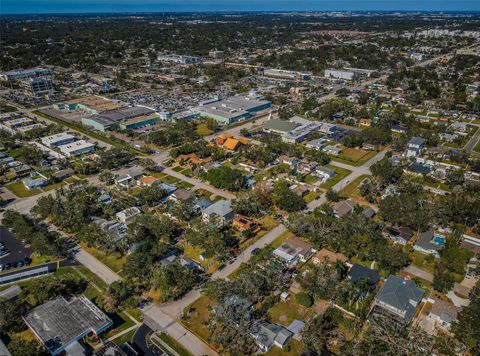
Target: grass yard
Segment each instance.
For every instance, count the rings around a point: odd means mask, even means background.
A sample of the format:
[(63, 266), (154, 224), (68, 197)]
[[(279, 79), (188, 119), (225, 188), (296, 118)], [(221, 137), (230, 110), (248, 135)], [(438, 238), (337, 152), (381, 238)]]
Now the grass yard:
[(348, 164), (355, 166), (361, 166), (372, 158), (377, 154), (377, 151), (367, 151), (358, 149), (350, 148), (345, 148), (340, 155), (336, 156), (331, 156), (332, 160)]
[(280, 301), (271, 308), (268, 313), (270, 318), (271, 322), (280, 324), (286, 327), (295, 319), (301, 320), (305, 320), (308, 316), (314, 314), (314, 312), (308, 308), (305, 307), (298, 304), (296, 300), (295, 295), (291, 295), (287, 301)]
[(307, 204), (311, 202), (316, 198), (322, 194), (322, 191), (310, 191), (306, 196), (305, 194), (304, 199)]
[(412, 254), (412, 264), (417, 267), (423, 270), (433, 274), (435, 265), (435, 259), (430, 257), (428, 256), (430, 255), (423, 254), (415, 250)]
[(213, 131), (209, 129), (207, 125), (205, 124), (198, 124), (196, 128), (197, 133), (201, 136), (208, 136), (214, 133), (213, 132)]
[(181, 166), (177, 166), (171, 169), (174, 170), (176, 172), (180, 172), (184, 170), (186, 168)]
[(14, 182), (16, 183), (7, 184), (5, 187), (18, 197), (21, 198), (25, 198), (37, 195), (38, 194), (42, 193), (42, 190), (38, 189), (39, 188), (31, 189), (27, 189), (22, 182)]
[(271, 243), (271, 245), (273, 248), (277, 248), (281, 246), (285, 241), (294, 236), (294, 235), (291, 231), (287, 231), (281, 235)]
[(480, 141), (479, 141), (474, 148), (474, 152), (475, 151), (480, 153)]
[(186, 189), (195, 187), (194, 186), (194, 185), (184, 181), (182, 181), (176, 184), (177, 188), (182, 189)]
[(209, 334), (208, 325), (210, 317), (209, 312), (209, 308), (215, 305), (215, 302), (211, 299), (205, 296), (202, 296), (189, 306), (186, 307), (184, 312), (187, 313), (182, 319), (182, 324), (186, 326), (189, 330), (198, 336), (205, 341), (209, 339)]
[(54, 184), (53, 184), (43, 187), (42, 188), (43, 191), (48, 191), (57, 189), (67, 184), (64, 182), (59, 182)]
[(135, 325), (135, 323), (123, 312), (119, 312), (121, 313), (114, 313), (112, 314), (108, 313), (107, 315), (112, 319), (113, 323), (112, 329), (105, 335), (105, 338), (109, 338)]
[(120, 256), (117, 254), (112, 255), (108, 255), (104, 252), (97, 249), (93, 247), (89, 247), (85, 244), (81, 242), (81, 245), (85, 250), (107, 266), (113, 271), (118, 273), (123, 267), (127, 259), (127, 256)]
[(305, 350), (304, 344), (300, 341), (294, 339), (290, 339), (287, 345), (282, 349), (278, 347), (274, 346), (264, 355), (268, 356), (295, 356), (304, 354)]
[(305, 178), (304, 182), (308, 184), (313, 184), (319, 180), (319, 178), (311, 175), (307, 175)]
[(329, 164), (329, 165), (325, 166), (331, 169), (335, 169), (336, 173), (336, 175), (335, 176), (324, 183), (319, 186), (325, 189), (329, 189), (331, 188), (350, 174), (351, 174), (352, 171), (342, 168), (334, 166)]
[(166, 344), (175, 351), (178, 355), (183, 356), (188, 356), (193, 355), (187, 350), (173, 338), (169, 336), (169, 335), (165, 333), (161, 333), (160, 335), (159, 333), (159, 338)]
[(168, 175), (167, 176), (166, 174), (161, 177), (157, 177), (163, 182), (169, 184), (174, 184), (180, 182), (181, 180), (175, 177)]
[(343, 196), (351, 197), (352, 196), (357, 194), (358, 188), (362, 182), (370, 177), (369, 175), (363, 175), (358, 177), (346, 186), (341, 192)]
[(113, 341), (116, 345), (121, 346), (125, 343), (127, 342), (131, 342), (135, 333), (137, 329), (134, 329), (123, 335), (119, 337), (114, 339)]

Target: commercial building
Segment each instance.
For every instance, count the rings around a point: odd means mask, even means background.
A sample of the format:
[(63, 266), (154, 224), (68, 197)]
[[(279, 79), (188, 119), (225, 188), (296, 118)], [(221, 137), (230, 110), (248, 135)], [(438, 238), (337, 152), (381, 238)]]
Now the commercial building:
[(72, 135), (65, 132), (48, 136), (41, 138), (41, 140), (42, 144), (48, 147), (57, 147), (59, 146), (68, 144), (76, 140), (76, 138)]
[(89, 117), (82, 118), (82, 123), (87, 126), (90, 126), (101, 132), (105, 132), (113, 130), (117, 128), (124, 129), (134, 129), (149, 125), (155, 124), (156, 122), (160, 121), (160, 116), (153, 110), (149, 108), (138, 106), (127, 107), (104, 112), (100, 114)]
[(261, 100), (255, 97), (253, 93), (246, 95), (238, 95), (223, 99), (213, 99), (202, 103), (192, 110), (198, 113), (202, 117), (208, 117), (213, 119), (222, 124), (230, 124), (247, 119), (254, 115), (258, 112), (271, 107), (271, 102), (265, 100)]
[(59, 146), (60, 151), (66, 156), (69, 157), (76, 156), (90, 152), (94, 151), (95, 149), (95, 145), (91, 143), (87, 142), (83, 140), (79, 140), (65, 145)]
[(180, 55), (173, 54), (169, 54), (167, 55), (159, 55), (158, 58), (159, 61), (187, 65), (200, 63), (204, 60), (200, 57), (196, 56)]
[(3, 80), (15, 80), (29, 78), (33, 78), (42, 76), (51, 75), (52, 73), (51, 71), (47, 69), (37, 68), (36, 69), (32, 69), (13, 71), (4, 72), (0, 74), (0, 79)]
[(279, 69), (260, 69), (260, 74), (262, 74), (267, 77), (286, 80), (295, 81), (305, 81), (310, 79), (310, 74), (294, 71), (285, 70)]
[(73, 111), (80, 110), (85, 112), (91, 115), (95, 115), (102, 112), (118, 109), (125, 106), (124, 104), (114, 101), (108, 99), (103, 97), (97, 96), (91, 96), (72, 100), (67, 102), (59, 103), (53, 105), (54, 109), (64, 111)]
[(57, 355), (71, 348), (79, 348), (78, 341), (91, 333), (98, 335), (110, 327), (113, 323), (111, 319), (107, 316), (97, 307), (83, 295), (79, 297), (75, 297), (68, 301), (61, 297), (49, 301), (32, 309), (26, 313), (23, 319), (28, 326), (42, 343), (51, 355)]
[(276, 133), (281, 135), (284, 142), (293, 143), (299, 143), (305, 140), (308, 134), (314, 131), (317, 131), (328, 136), (336, 131), (336, 125), (320, 121), (311, 121), (299, 116), (294, 116), (288, 121), (273, 119), (268, 120), (263, 127), (263, 131), (271, 133)]
[(55, 89), (52, 81), (46, 78), (38, 77), (22, 80), (20, 84), (23, 89), (29, 94), (36, 96), (54, 93)]
[(324, 74), (325, 78), (336, 79), (350, 80), (354, 80), (357, 79), (358, 75), (356, 72), (349, 70), (326, 69)]
[(2, 124), (8, 128), (12, 129), (16, 129), (19, 127), (26, 126), (24, 125), (31, 124), (33, 121), (30, 119), (25, 117), (21, 117), (23, 118), (12, 119), (4, 121)]

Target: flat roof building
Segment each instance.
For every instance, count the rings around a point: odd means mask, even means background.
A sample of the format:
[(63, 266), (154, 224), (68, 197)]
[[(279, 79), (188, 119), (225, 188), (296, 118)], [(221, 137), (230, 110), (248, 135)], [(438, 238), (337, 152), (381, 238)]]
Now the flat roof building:
[(204, 60), (200, 57), (196, 56), (182, 55), (172, 54), (168, 54), (166, 55), (160, 55), (158, 56), (158, 60), (164, 62), (169, 62), (178, 64), (182, 64), (186, 65), (200, 63)]
[(89, 334), (93, 333), (98, 335), (110, 327), (113, 323), (111, 319), (107, 316), (97, 307), (83, 295), (78, 297), (75, 297), (68, 301), (61, 297), (49, 301), (31, 310), (24, 315), (24, 320), (28, 326), (43, 344), (50, 354), (55, 355), (59, 354), (69, 347)]
[(53, 83), (50, 79), (39, 77), (35, 78), (31, 78), (22, 80), (20, 84), (23, 89), (29, 94), (35, 96), (39, 96), (45, 94), (52, 94), (55, 90)]
[(357, 78), (357, 73), (353, 71), (342, 70), (330, 69), (326, 69), (324, 75), (327, 78), (334, 79), (353, 80)]
[(42, 144), (48, 147), (57, 147), (59, 146), (68, 144), (76, 140), (75, 136), (65, 132), (62, 133), (56, 134), (48, 136), (46, 136), (42, 138), (41, 139)]
[(222, 124), (231, 124), (238, 121), (244, 120), (249, 118), (257, 112), (268, 108), (271, 106), (271, 102), (252, 97), (248, 95), (238, 95), (223, 99), (218, 99), (212, 100), (202, 103), (193, 110), (203, 117), (210, 117)]
[(59, 146), (60, 151), (66, 156), (69, 157), (76, 156), (94, 151), (95, 149), (95, 145), (91, 143), (87, 142), (83, 140), (79, 140), (65, 145)]
[(52, 74), (51, 70), (39, 68), (33, 68), (35, 69), (19, 70), (15, 70), (1, 73), (0, 75), (0, 79), (3, 80), (15, 80), (20, 79), (31, 78), (48, 75)]
[(153, 124), (160, 121), (160, 116), (153, 110), (149, 108), (140, 106), (135, 106), (133, 107), (128, 107), (107, 111), (100, 114), (89, 117), (82, 118), (82, 122), (84, 125), (91, 126), (102, 132), (110, 131), (115, 129), (118, 127), (122, 129), (133, 129)]
[(121, 108), (125, 106), (124, 104), (115, 101), (99, 96), (90, 96), (69, 101), (61, 103), (54, 104), (53, 106), (55, 110), (70, 111), (81, 110), (93, 115), (107, 111)]

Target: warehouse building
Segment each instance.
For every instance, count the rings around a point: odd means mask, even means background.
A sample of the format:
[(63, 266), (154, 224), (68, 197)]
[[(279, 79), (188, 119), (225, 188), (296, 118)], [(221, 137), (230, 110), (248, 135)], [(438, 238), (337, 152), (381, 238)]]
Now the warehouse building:
[(92, 333), (97, 335), (103, 332), (113, 325), (112, 320), (90, 301), (84, 295), (75, 297), (68, 301), (61, 296), (55, 299), (49, 301), (32, 309), (24, 315), (23, 319), (28, 326), (42, 343), (51, 355), (57, 355), (65, 351), (68, 355), (70, 350), (77, 350), (83, 347), (77, 342), (86, 336)]
[(326, 69), (325, 72), (325, 77), (327, 78), (334, 79), (353, 80), (357, 79), (358, 75), (357, 72), (348, 70), (347, 70)]
[(160, 120), (160, 116), (153, 110), (149, 108), (138, 106), (133, 107), (127, 107), (109, 111), (96, 115), (90, 117), (82, 118), (82, 123), (87, 126), (90, 126), (101, 132), (107, 132), (119, 128), (124, 130), (127, 129), (134, 129), (154, 124)]
[(59, 146), (60, 151), (66, 156), (69, 157), (79, 156), (79, 155), (91, 152), (95, 150), (95, 148), (94, 144), (89, 143), (83, 140), (79, 140), (65, 145)]
[(310, 75), (306, 73), (279, 69), (265, 69), (261, 68), (260, 70), (260, 74), (262, 74), (266, 77), (294, 81), (305, 81), (310, 79)]
[(65, 132), (48, 136), (41, 138), (41, 140), (42, 144), (48, 147), (57, 147), (59, 146), (68, 144), (76, 140), (76, 138), (72, 135)]
[(258, 112), (271, 107), (271, 102), (259, 99), (257, 95), (253, 93), (249, 93), (248, 95), (238, 95), (223, 99), (216, 99), (205, 102), (193, 109), (196, 112), (202, 117), (208, 117), (213, 119), (222, 124), (227, 125), (250, 118)]

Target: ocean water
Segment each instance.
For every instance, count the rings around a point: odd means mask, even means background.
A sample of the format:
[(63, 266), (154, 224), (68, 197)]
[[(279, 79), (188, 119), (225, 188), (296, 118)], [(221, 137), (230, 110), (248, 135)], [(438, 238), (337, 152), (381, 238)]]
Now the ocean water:
[(480, 0), (334, 0), (204, 0), (0, 0), (0, 14), (4, 15), (11, 14), (71, 13), (108, 13), (131, 12), (214, 12), (223, 11), (227, 12), (248, 11), (367, 11), (373, 10), (386, 11), (443, 11), (466, 12), (480, 12)]

